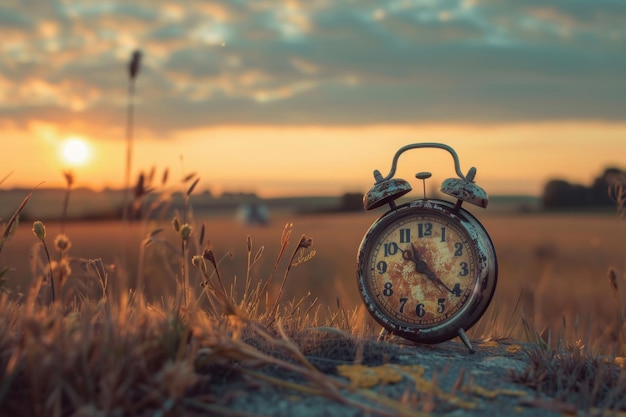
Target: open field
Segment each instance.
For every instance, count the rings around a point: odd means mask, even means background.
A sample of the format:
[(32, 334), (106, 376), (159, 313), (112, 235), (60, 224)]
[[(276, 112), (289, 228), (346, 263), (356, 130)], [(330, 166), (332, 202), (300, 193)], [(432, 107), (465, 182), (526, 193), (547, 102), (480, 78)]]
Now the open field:
[[(474, 210), (492, 236), (497, 252), (499, 264), (499, 280), (494, 300), (484, 317), (473, 329), (472, 335), (499, 337), (508, 336), (523, 337), (519, 320), (523, 314), (539, 330), (549, 327), (556, 331), (564, 331), (570, 339), (582, 338), (582, 328), (605, 347), (616, 316), (617, 306), (607, 278), (608, 267), (615, 268), (623, 301), (624, 296), (626, 261), (626, 224), (614, 216), (585, 214), (485, 214)], [(261, 246), (265, 246), (263, 257), (253, 270), (252, 277), (268, 277), (280, 246), (281, 232), (286, 222), (294, 223), (293, 242), (302, 234), (313, 239), (314, 258), (292, 269), (282, 300), (300, 298), (308, 293), (319, 299), (320, 313), (335, 308), (338, 300), (343, 308), (358, 308), (360, 304), (355, 278), (356, 251), (363, 235), (378, 213), (314, 215), (303, 216), (282, 214), (272, 218), (268, 227), (252, 227), (244, 225), (228, 217), (196, 218), (194, 233), (198, 236), (201, 222), (206, 225), (206, 236), (217, 257), (225, 256), (220, 265), (227, 284), (237, 276), (240, 286), (246, 273), (246, 236), (252, 236), (253, 253)], [(69, 254), (72, 258), (73, 280), (82, 280), (79, 258), (91, 259), (102, 258), (105, 264), (119, 266), (125, 263), (131, 285), (137, 275), (137, 265), (142, 239), (151, 231), (159, 227), (165, 229), (159, 236), (174, 242), (171, 224), (133, 224), (129, 229), (116, 222), (79, 222), (66, 224), (66, 233), (72, 242)], [(14, 237), (5, 247), (0, 257), (0, 265), (14, 267), (9, 276), (9, 288), (19, 292), (24, 290), (32, 277), (33, 251), (38, 242), (31, 230), (32, 224), (22, 224)], [(143, 252), (146, 293), (156, 300), (167, 294), (174, 294), (177, 256), (163, 245), (151, 244)], [(49, 241), (60, 231), (60, 223), (47, 224)], [(109, 285), (116, 287), (124, 274), (112, 274)], [(190, 285), (198, 285), (201, 279), (192, 272)], [(189, 254), (199, 254), (201, 250), (192, 246)], [(519, 298), (519, 307), (512, 314)]]
[[(356, 253), (363, 235), (379, 213), (297, 215), (277, 212), (266, 227), (248, 227), (229, 217), (195, 217), (192, 233), (181, 218), (175, 233), (174, 223), (70, 222), (64, 226), (71, 245), (61, 254), (56, 237), (64, 225), (48, 222), (44, 239), (52, 257), (49, 264), (33, 228), (43, 238), (43, 225), (22, 224), (2, 249), (0, 267), (13, 266), (8, 275), (10, 295), (0, 294), (0, 414), (10, 416), (147, 415), (296, 415), (288, 409), (273, 413), (275, 404), (299, 403), (298, 398), (309, 398), (316, 404), (303, 415), (327, 415), (325, 406), (342, 405), (354, 415), (421, 416), (426, 412), (477, 407), (475, 416), (504, 404), (479, 398), (478, 387), (489, 387), (511, 409), (522, 410), (529, 416), (546, 415), (545, 410), (591, 413), (624, 409), (626, 386), (622, 365), (626, 351), (624, 340), (624, 225), (616, 216), (592, 214), (506, 214), (496, 211), (480, 217), (492, 237), (499, 257), (499, 282), (493, 302), (482, 319), (468, 333), (479, 349), (470, 361), (462, 344), (451, 342), (433, 347), (407, 344), (405, 354), (400, 354), (402, 342), (392, 338), (388, 343), (375, 341), (378, 330), (364, 310), (356, 287)], [(400, 376), (403, 383), (359, 390), (355, 398), (355, 382), (337, 377), (339, 363), (356, 370), (355, 378), (365, 377), (380, 365), (399, 366), (401, 358), (418, 358), (419, 375)], [(501, 387), (522, 385), (525, 391), (517, 402), (503, 397)], [(56, 298), (41, 274), (52, 264), (56, 285)], [(456, 355), (456, 368), (449, 375), (450, 355)], [(275, 275), (268, 292), (260, 285)], [(614, 281), (608, 280), (608, 268), (614, 268)], [(257, 398), (261, 403), (246, 404), (247, 399)], [(71, 270), (59, 268), (68, 259)], [(252, 285), (244, 292), (247, 275)], [(69, 273), (64, 286), (58, 280)], [(461, 346), (463, 354), (451, 353)], [(214, 273), (216, 263), (222, 274)]]

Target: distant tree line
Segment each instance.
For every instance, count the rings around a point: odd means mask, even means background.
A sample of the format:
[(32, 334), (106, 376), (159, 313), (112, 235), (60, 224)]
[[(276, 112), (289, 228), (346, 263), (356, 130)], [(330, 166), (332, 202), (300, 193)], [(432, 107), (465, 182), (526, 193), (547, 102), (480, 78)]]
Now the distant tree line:
[(626, 189), (626, 171), (614, 167), (607, 168), (600, 176), (595, 178), (590, 186), (586, 186), (578, 184), (573, 184), (561, 179), (555, 179), (551, 180), (545, 185), (542, 198), (542, 205), (546, 209), (583, 208), (588, 207), (611, 206), (616, 206)]

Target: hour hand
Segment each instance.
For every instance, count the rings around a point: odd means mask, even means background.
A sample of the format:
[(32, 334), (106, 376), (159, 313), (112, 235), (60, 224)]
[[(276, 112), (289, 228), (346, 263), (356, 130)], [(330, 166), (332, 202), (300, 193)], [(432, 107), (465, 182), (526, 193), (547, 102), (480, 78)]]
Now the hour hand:
[(410, 248), (408, 248), (404, 250), (402, 250), (402, 258), (405, 260), (414, 262), (416, 264), (416, 268), (419, 261), (419, 255), (415, 247), (412, 242), (410, 244)]
[(447, 290), (452, 293), (453, 291), (442, 281), (438, 278), (434, 272), (430, 271), (425, 261), (420, 259), (419, 254), (412, 242), (410, 244), (410, 249), (402, 250), (402, 256), (404, 260), (408, 260), (414, 262), (416, 270), (419, 273), (425, 274), (429, 280), (435, 284), (439, 290), (443, 293), (443, 291), (440, 286), (442, 286)]
[(440, 290), (442, 292), (443, 292), (439, 286), (443, 286), (448, 292), (453, 293), (453, 291), (442, 281), (438, 278), (436, 276), (432, 271), (425, 271), (426, 276), (427, 274), (428, 279), (435, 283)]

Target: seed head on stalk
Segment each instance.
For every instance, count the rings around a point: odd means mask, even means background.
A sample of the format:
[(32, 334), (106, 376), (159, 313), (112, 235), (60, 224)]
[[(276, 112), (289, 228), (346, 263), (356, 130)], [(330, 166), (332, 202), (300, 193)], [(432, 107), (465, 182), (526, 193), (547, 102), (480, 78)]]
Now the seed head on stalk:
[(139, 72), (140, 68), (140, 64), (142, 53), (140, 50), (136, 50), (132, 52), (131, 60), (128, 67), (129, 73), (131, 80), (135, 79)]
[(45, 240), (46, 236), (46, 229), (44, 224), (40, 221), (35, 221), (33, 224), (32, 230), (34, 234), (42, 243), (47, 259), (49, 269), (49, 273), (51, 285), (51, 290), (52, 300), (53, 304), (55, 300), (55, 291), (53, 273), (53, 267), (48, 248)]

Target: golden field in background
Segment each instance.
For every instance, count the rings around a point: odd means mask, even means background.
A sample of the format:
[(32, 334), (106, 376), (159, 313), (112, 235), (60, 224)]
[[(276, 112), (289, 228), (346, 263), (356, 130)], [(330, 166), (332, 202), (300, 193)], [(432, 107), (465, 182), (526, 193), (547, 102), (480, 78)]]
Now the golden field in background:
[[(482, 212), (470, 208), (489, 232), (495, 244), (499, 265), (498, 285), (491, 306), (469, 335), (477, 337), (524, 337), (520, 317), (526, 318), (540, 333), (552, 329), (554, 336), (560, 331), (570, 342), (577, 339), (598, 340), (601, 348), (607, 349), (618, 308), (607, 274), (609, 267), (617, 270), (619, 293), (624, 300), (626, 260), (626, 221), (609, 214), (510, 214)], [(312, 298), (318, 298), (319, 314), (335, 309), (338, 301), (343, 308), (360, 308), (361, 304), (356, 284), (356, 255), (361, 239), (373, 221), (382, 213), (319, 214), (313, 215), (280, 214), (271, 217), (269, 226), (250, 227), (230, 217), (196, 217), (194, 231), (196, 238), (205, 223), (205, 239), (220, 260), (221, 275), (229, 286), (236, 281), (240, 290), (246, 274), (246, 236), (252, 237), (252, 254), (261, 246), (266, 247), (263, 256), (251, 273), (253, 278), (266, 278), (271, 271), (279, 249), (281, 233), (286, 223), (293, 223), (292, 246), (302, 233), (313, 239), (314, 257), (292, 268), (282, 300), (299, 299), (310, 292)], [(172, 226), (168, 223), (138, 222), (125, 227), (119, 221), (75, 222), (66, 224), (65, 231), (72, 243), (70, 251), (72, 274), (69, 284), (80, 281), (86, 276), (80, 268), (80, 259), (102, 258), (106, 265), (115, 265), (117, 272), (110, 275), (110, 286), (119, 288), (124, 275), (118, 272), (125, 261), (130, 286), (136, 281), (138, 260), (143, 257), (146, 295), (154, 300), (175, 294), (178, 255), (173, 249), (157, 242), (147, 245), (140, 254), (143, 239), (152, 231), (159, 228), (165, 229), (158, 236), (165, 241), (175, 241)], [(15, 291), (24, 291), (33, 276), (31, 269), (38, 242), (31, 230), (32, 224), (21, 224), (14, 237), (1, 253), (0, 264), (15, 268), (9, 274), (8, 287)], [(47, 223), (48, 235), (52, 240), (60, 230), (60, 223)], [(199, 286), (200, 278), (193, 269), (190, 284)], [(190, 256), (202, 253), (197, 244), (190, 246)]]

